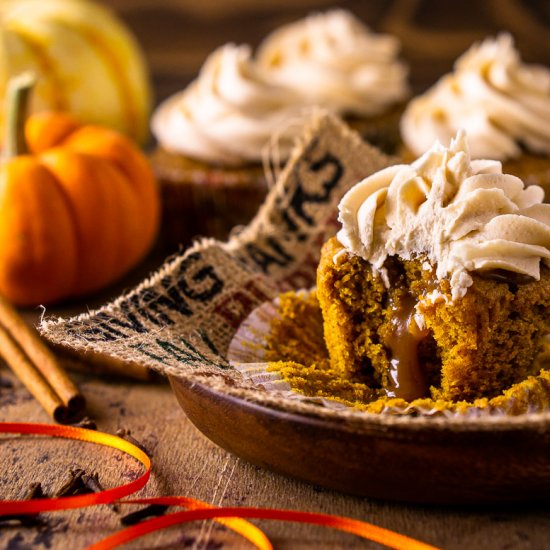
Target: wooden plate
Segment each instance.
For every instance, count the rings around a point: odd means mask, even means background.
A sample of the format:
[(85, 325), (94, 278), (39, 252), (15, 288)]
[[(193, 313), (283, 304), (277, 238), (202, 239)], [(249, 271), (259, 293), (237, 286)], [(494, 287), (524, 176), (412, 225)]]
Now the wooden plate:
[(470, 504), (543, 500), (550, 494), (550, 413), (507, 418), (477, 418), (460, 421), (430, 418), (401, 418), (367, 415), (358, 422), (330, 420), (275, 409), (172, 376), (170, 380), (178, 401), (194, 425), (216, 444), (252, 463), (294, 478), (347, 493), (390, 500), (420, 503)]

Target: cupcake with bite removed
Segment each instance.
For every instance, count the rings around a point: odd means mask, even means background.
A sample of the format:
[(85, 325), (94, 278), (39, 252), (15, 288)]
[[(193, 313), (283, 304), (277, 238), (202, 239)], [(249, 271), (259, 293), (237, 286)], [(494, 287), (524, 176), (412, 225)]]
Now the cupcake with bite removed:
[(345, 194), (339, 206), (342, 229), (324, 248), (318, 274), (318, 295), (325, 322), (325, 334), (331, 359), (343, 369), (360, 371), (367, 365), (389, 396), (411, 400), (427, 397), (456, 401), (496, 396), (512, 385), (539, 373), (535, 358), (550, 327), (550, 205), (542, 204), (543, 192), (539, 186), (526, 187), (518, 177), (503, 173), (500, 161), (471, 159), (466, 135), (461, 131), (447, 148), (437, 143), (412, 164), (391, 166), (363, 180)]
[(526, 187), (518, 177), (503, 173), (500, 161), (471, 159), (466, 136), (461, 130), (447, 148), (437, 142), (413, 163), (390, 166), (359, 181), (342, 197), (339, 206), (340, 231), (322, 246), (315, 293), (288, 293), (279, 297), (262, 356), (270, 362), (269, 372), (277, 372), (294, 389), (310, 396), (326, 397), (373, 412), (476, 414), (481, 411), (510, 414), (542, 411), (550, 409), (550, 375), (545, 356), (550, 328), (550, 204), (543, 204), (543, 190), (535, 185)]
[(214, 51), (205, 62), (198, 76), (187, 88), (164, 101), (155, 111), (152, 121), (152, 130), (159, 144), (151, 159), (162, 189), (164, 209), (164, 244), (188, 243), (195, 234), (225, 239), (234, 226), (247, 223), (254, 215), (266, 196), (268, 187), (263, 164), (282, 165), (288, 158), (297, 135), (313, 108), (319, 107), (344, 117), (369, 140), (390, 148), (398, 135), (399, 105), (408, 95), (407, 70), (397, 59), (398, 44), (393, 37), (373, 34), (352, 15), (341, 9), (311, 16), (279, 29), (265, 39), (255, 58), (250, 47), (227, 44)]
[(550, 200), (550, 69), (543, 66), (523, 63), (510, 35), (505, 33), (473, 46), (456, 61), (453, 72), (443, 77), (425, 93), (410, 102), (403, 115), (401, 122), (401, 133), (404, 144), (403, 157), (407, 160), (421, 156), (437, 139), (447, 145), (459, 128), (465, 129), (468, 135), (470, 151), (473, 158), (488, 158), (502, 161), (504, 172), (516, 175), (528, 185), (537, 184), (545, 190), (546, 200)]

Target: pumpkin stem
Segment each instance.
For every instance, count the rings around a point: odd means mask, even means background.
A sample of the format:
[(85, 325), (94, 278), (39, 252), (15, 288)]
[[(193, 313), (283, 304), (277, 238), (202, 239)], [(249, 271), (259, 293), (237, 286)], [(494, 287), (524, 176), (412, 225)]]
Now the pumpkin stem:
[(4, 148), (3, 157), (7, 159), (20, 155), (25, 154), (29, 152), (24, 133), (30, 93), (36, 81), (35, 73), (29, 72), (25, 72), (9, 80), (6, 98), (6, 104), (7, 108), (6, 117)]

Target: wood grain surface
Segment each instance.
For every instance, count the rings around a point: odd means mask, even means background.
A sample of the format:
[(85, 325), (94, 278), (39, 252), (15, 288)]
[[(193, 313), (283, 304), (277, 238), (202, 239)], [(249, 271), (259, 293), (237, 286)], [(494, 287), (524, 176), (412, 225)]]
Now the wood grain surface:
[[(545, 549), (550, 536), (550, 509), (544, 505), (509, 505), (502, 507), (450, 508), (403, 505), (348, 496), (292, 480), (253, 466), (220, 449), (196, 430), (186, 418), (167, 384), (148, 385), (88, 378), (81, 379), (81, 386), (89, 402), (89, 410), (101, 430), (113, 433), (120, 428), (130, 429), (134, 437), (145, 445), (151, 454), (154, 465), (152, 479), (142, 494), (147, 496), (170, 495), (186, 495), (220, 505), (267, 506), (309, 510), (358, 518), (423, 540), (447, 549)], [(98, 471), (105, 487), (130, 479), (137, 467), (135, 462), (114, 451), (86, 444), (53, 440), (40, 441), (9, 437), (0, 440), (0, 492), (4, 498), (21, 498), (30, 483), (40, 480), (46, 492), (52, 493), (67, 479), (69, 469), (78, 467)], [(44, 514), (45, 524), (38, 528), (4, 527), (0, 529), (0, 547), (12, 550), (43, 548), (60, 549), (81, 549), (120, 528), (119, 516), (103, 505), (92, 509)], [(320, 528), (258, 521), (279, 550), (380, 548), (352, 536)], [(237, 536), (209, 521), (152, 535), (131, 547), (154, 548), (236, 549), (252, 547)], [(2, 370), (0, 401), (1, 420), (45, 422), (49, 420), (16, 380)]]
[[(154, 464), (153, 475), (143, 494), (148, 496), (186, 495), (220, 505), (272, 506), (337, 514), (365, 520), (447, 549), (488, 549), (541, 550), (550, 546), (550, 508), (549, 504), (466, 507), (433, 507), (404, 505), (348, 496), (280, 476), (251, 465), (217, 447), (196, 430), (183, 413), (167, 383), (145, 384), (78, 374), (78, 380), (89, 403), (89, 411), (101, 430), (113, 433), (124, 427), (151, 452)], [(181, 88), (195, 75), (207, 54), (220, 44), (230, 41), (257, 44), (274, 26), (302, 17), (310, 11), (336, 5), (331, 2), (303, 0), (230, 0), (105, 0), (129, 25), (144, 48), (158, 101)], [(351, 10), (374, 29), (396, 34), (402, 39), (404, 56), (411, 66), (411, 80), (415, 91), (423, 90), (451, 67), (454, 59), (474, 41), (504, 28), (513, 32), (525, 60), (550, 64), (550, 3), (512, 0), (444, 2), (436, 0), (348, 1), (338, 4)], [(20, 498), (31, 482), (40, 481), (47, 492), (52, 493), (66, 480), (71, 467), (98, 471), (103, 484), (110, 487), (135, 475), (135, 463), (118, 453), (82, 443), (3, 436), (0, 440), (0, 498)], [(44, 514), (44, 524), (38, 527), (0, 526), (0, 549), (81, 549), (120, 528), (119, 515), (103, 506), (90, 509)], [(131, 544), (136, 548), (191, 548), (199, 550), (247, 548), (251, 545), (213, 522), (203, 522), (150, 536), (140, 544)], [(258, 521), (278, 549), (380, 548), (355, 537), (320, 528)], [(21, 385), (4, 367), (0, 367), (0, 420), (46, 422), (50, 420)], [(157, 253), (111, 292), (83, 302), (74, 302), (47, 312), (63, 315), (73, 314), (98, 305), (126, 287), (134, 284), (150, 269), (159, 265), (163, 257)], [(26, 317), (35, 321), (40, 312), (31, 310)]]

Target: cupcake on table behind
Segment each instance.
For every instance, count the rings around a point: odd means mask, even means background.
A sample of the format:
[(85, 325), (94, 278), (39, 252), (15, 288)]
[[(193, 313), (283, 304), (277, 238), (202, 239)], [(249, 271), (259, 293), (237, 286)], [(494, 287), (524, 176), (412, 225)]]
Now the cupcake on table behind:
[(376, 34), (350, 13), (343, 10), (334, 10), (324, 13), (314, 14), (304, 19), (281, 27), (268, 36), (259, 47), (257, 56), (259, 64), (272, 80), (297, 92), (306, 104), (321, 106), (342, 117), (368, 141), (390, 154), (394, 153), (399, 143), (399, 119), (403, 111), (404, 104), (409, 95), (408, 68), (399, 58), (400, 43), (396, 37), (385, 34)]
[(429, 90), (411, 101), (404, 112), (401, 122), (401, 132), (403, 143), (402, 157), (408, 161), (419, 156), (429, 148), (436, 139), (447, 145), (460, 128), (465, 129), (468, 135), (470, 151), (473, 158), (488, 158), (502, 161), (504, 173), (516, 175), (528, 185), (537, 184), (545, 189), (546, 201), (550, 201), (550, 69), (544, 66), (523, 63), (510, 34), (503, 33), (494, 38), (489, 38), (479, 44), (475, 44), (455, 62), (454, 72), (444, 76)]
[[(314, 107), (321, 107), (343, 116), (371, 138), (378, 135), (383, 142), (398, 134), (398, 117), (394, 106), (407, 97), (406, 70), (397, 60), (398, 46), (394, 38), (373, 34), (348, 12), (337, 10), (312, 16), (276, 31), (265, 39), (255, 58), (250, 47), (228, 44), (219, 48), (209, 56), (196, 79), (182, 91), (167, 99), (157, 108), (152, 121), (152, 130), (159, 144), (151, 159), (162, 186), (164, 209), (164, 242), (169, 246), (188, 244), (193, 236), (204, 235), (225, 239), (233, 226), (250, 222), (268, 192), (265, 166), (284, 165), (302, 126)], [(285, 62), (294, 56), (298, 43), (307, 44), (308, 55), (302, 55), (291, 66)]]
[[(202, 235), (225, 239), (233, 226), (247, 222), (253, 217), (267, 192), (267, 183), (262, 163), (262, 157), (272, 135), (299, 116), (299, 104), (294, 93), (267, 81), (255, 67), (250, 47), (228, 44), (214, 51), (206, 61), (197, 79), (181, 92), (169, 98), (158, 107), (152, 119), (152, 130), (159, 143), (151, 158), (153, 167), (160, 181), (163, 204), (163, 244), (176, 247), (179, 243), (188, 244), (193, 236)], [(291, 135), (280, 134), (277, 145), (283, 159), (289, 155), (292, 144)]]

